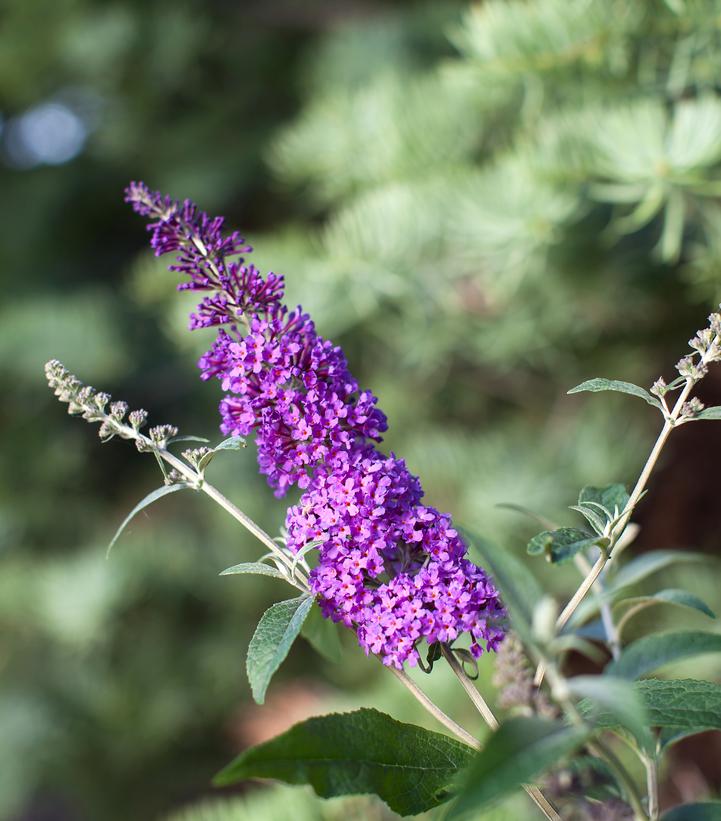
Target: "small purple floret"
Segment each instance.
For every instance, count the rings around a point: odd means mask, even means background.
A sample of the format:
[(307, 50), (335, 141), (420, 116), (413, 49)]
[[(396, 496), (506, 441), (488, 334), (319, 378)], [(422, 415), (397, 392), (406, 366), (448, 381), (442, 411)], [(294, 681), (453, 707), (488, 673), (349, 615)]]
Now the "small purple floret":
[(227, 435), (255, 435), (260, 469), (279, 497), (295, 484), (305, 492), (287, 514), (288, 547), (296, 552), (312, 541), (319, 541), (319, 561), (308, 580), (325, 616), (356, 630), (361, 647), (397, 668), (418, 663), (420, 642), (450, 644), (464, 634), (470, 635), (472, 655), (494, 649), (504, 636), (498, 621), (505, 615), (498, 593), (485, 572), (466, 558), (467, 549), (448, 516), (420, 503), (424, 494), (419, 481), (395, 455), (385, 456), (375, 448), (388, 424), (372, 392), (360, 388), (341, 349), (318, 335), (308, 314), (283, 306), (284, 280), (273, 273), (264, 276), (238, 256), (252, 250), (238, 233), (223, 234), (224, 218), (210, 218), (189, 201), (181, 203), (148, 189), (143, 183), (130, 183), (125, 198), (140, 215), (150, 218), (151, 245), (156, 255), (176, 253), (176, 263), (169, 268), (188, 276), (178, 289), (208, 292), (190, 318), (190, 329), (218, 327), (217, 339), (199, 362), (202, 379), (219, 379), (224, 395), (220, 404), (221, 430)]

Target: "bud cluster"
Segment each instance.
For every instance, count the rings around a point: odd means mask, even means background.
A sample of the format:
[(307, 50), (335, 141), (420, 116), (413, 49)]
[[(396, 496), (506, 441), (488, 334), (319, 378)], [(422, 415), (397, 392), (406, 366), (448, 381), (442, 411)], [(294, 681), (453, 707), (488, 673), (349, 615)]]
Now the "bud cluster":
[(210, 448), (204, 447), (189, 449), (184, 451), (182, 455), (188, 463), (192, 465), (197, 471), (201, 471), (201, 464), (206, 457), (213, 452)]
[(111, 396), (104, 392), (99, 392), (90, 386), (84, 384), (57, 360), (50, 360), (44, 368), (48, 384), (60, 401), (68, 404), (68, 412), (73, 415), (80, 415), (87, 421), (100, 424), (98, 434), (104, 443), (116, 436), (129, 440), (135, 440), (138, 450), (142, 452), (165, 448), (171, 438), (177, 435), (178, 429), (171, 425), (161, 425), (150, 429), (148, 438), (139, 433), (142, 427), (146, 424), (148, 416), (147, 411), (139, 408), (128, 413), (129, 405), (123, 401), (111, 401)]
[(160, 449), (165, 449), (172, 438), (178, 435), (178, 428), (172, 425), (160, 425), (149, 429), (148, 434), (151, 441)]
[(138, 425), (134, 430), (123, 423), (128, 410), (128, 404), (122, 401), (112, 402), (106, 411), (111, 398), (107, 393), (97, 391), (90, 386), (84, 384), (57, 360), (50, 360), (45, 367), (45, 372), (48, 383), (60, 401), (68, 404), (68, 412), (73, 415), (81, 415), (86, 421), (100, 423), (99, 434), (102, 441), (108, 441), (115, 436), (127, 439), (134, 438), (141, 422), (147, 415), (145, 411), (135, 411), (131, 414)]
[[(721, 313), (712, 313), (708, 319), (708, 326), (698, 331), (696, 335), (689, 341), (689, 346), (696, 352), (682, 358), (676, 367), (680, 375), (684, 378), (696, 382), (705, 376), (707, 372), (707, 363), (721, 361)], [(696, 362), (694, 359), (697, 354), (699, 358)]]

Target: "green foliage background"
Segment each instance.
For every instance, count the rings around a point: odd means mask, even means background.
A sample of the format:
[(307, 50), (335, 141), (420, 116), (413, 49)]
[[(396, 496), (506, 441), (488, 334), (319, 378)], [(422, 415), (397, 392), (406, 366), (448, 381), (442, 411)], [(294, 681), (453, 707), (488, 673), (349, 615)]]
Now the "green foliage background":
[[(657, 423), (644, 404), (612, 397), (566, 398), (566, 389), (595, 374), (648, 384), (673, 363), (721, 291), (721, 95), (721, 3), (704, 0), (542, 0), (466, 3), (264, 3), (5, 0), (0, 31), (0, 109), (4, 119), (0, 238), (5, 295), (0, 310), (0, 366), (4, 388), (0, 491), (0, 817), (94, 819), (161, 817), (209, 792), (209, 779), (256, 731), (247, 728), (300, 712), (369, 705), (423, 723), (404, 693), (349, 641), (343, 666), (330, 666), (299, 645), (270, 689), (286, 696), (262, 709), (251, 707), (243, 669), (245, 650), (259, 613), (281, 594), (272, 581), (216, 577), (221, 568), (257, 556), (257, 547), (203, 500), (169, 498), (138, 520), (106, 563), (103, 549), (125, 512), (158, 482), (154, 465), (120, 442), (101, 449), (90, 428), (62, 416), (42, 381), (42, 362), (55, 356), (88, 381), (193, 434), (215, 437), (217, 390), (198, 381), (193, 362), (209, 340), (186, 332), (188, 302), (174, 293), (174, 278), (145, 250), (142, 224), (122, 205), (122, 187), (134, 178), (228, 216), (257, 246), (256, 265), (286, 274), (290, 298), (310, 310), (322, 332), (343, 344), (361, 381), (376, 390), (392, 424), (386, 442), (422, 476), (430, 502), (519, 553), (535, 526), (495, 506), (517, 502), (565, 523), (580, 485), (632, 481)], [(83, 151), (66, 164), (20, 167), (10, 148), (14, 121), (30, 108), (53, 99), (74, 107), (90, 132)], [(284, 510), (257, 475), (252, 451), (225, 454), (213, 467), (213, 481), (271, 532), (278, 532)], [(273, 817), (276, 799), (261, 794), (179, 817), (230, 818)], [(696, 503), (715, 504), (703, 476), (672, 451), (664, 475), (697, 487)], [(389, 817), (379, 805), (362, 800), (339, 808), (342, 817)], [(537, 566), (538, 574), (560, 592), (572, 584), (573, 570)], [(440, 702), (459, 712), (447, 678), (438, 671), (427, 684)], [(308, 802), (308, 818), (333, 818), (338, 801), (322, 805), (297, 790)], [(695, 527), (694, 547), (719, 549), (713, 530)], [(694, 587), (718, 602), (718, 576), (710, 572)], [(645, 516), (651, 533), (658, 534), (659, 505)], [(488, 687), (493, 662), (485, 659), (480, 674)]]

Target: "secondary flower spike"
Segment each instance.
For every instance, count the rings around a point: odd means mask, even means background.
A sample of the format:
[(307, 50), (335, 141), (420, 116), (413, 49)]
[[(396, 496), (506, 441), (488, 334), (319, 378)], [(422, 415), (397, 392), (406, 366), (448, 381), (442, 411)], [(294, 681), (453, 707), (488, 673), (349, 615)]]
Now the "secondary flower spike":
[(417, 664), (420, 641), (449, 643), (468, 633), (475, 657), (495, 648), (504, 635), (497, 622), (505, 614), (497, 591), (485, 572), (466, 558), (467, 548), (447, 515), (422, 504), (423, 488), (401, 459), (383, 454), (376, 447), (388, 425), (373, 393), (359, 387), (340, 348), (318, 335), (308, 314), (283, 306), (284, 280), (275, 274), (262, 275), (239, 256), (252, 250), (238, 233), (225, 234), (223, 217), (210, 218), (189, 201), (177, 202), (149, 189), (142, 183), (130, 183), (125, 198), (140, 215), (150, 218), (151, 246), (157, 256), (174, 252), (177, 261), (169, 268), (188, 277), (177, 288), (207, 292), (190, 321), (191, 329), (218, 326), (216, 341), (199, 362), (202, 379), (219, 379), (224, 395), (220, 405), (221, 429), (227, 436), (255, 434), (260, 468), (279, 497), (296, 483), (304, 492), (298, 504), (289, 509), (286, 521), (289, 548), (296, 552), (310, 542), (318, 542), (319, 561), (308, 580), (325, 616), (354, 629), (364, 650), (379, 655), (386, 665)]

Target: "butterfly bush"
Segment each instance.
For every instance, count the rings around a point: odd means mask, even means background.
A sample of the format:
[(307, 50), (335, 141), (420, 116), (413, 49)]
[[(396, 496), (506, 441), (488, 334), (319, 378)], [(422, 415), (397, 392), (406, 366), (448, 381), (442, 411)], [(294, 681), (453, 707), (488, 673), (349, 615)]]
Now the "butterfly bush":
[(449, 644), (467, 634), (474, 658), (497, 647), (504, 635), (498, 621), (505, 615), (498, 593), (486, 572), (467, 559), (467, 548), (448, 515), (422, 503), (423, 491), (419, 480), (395, 454), (385, 455), (377, 447), (388, 424), (373, 393), (359, 386), (340, 347), (318, 335), (311, 318), (300, 309), (284, 306), (284, 278), (273, 273), (264, 276), (241, 256), (253, 250), (237, 232), (225, 233), (223, 217), (210, 218), (189, 201), (177, 202), (149, 189), (142, 183), (130, 183), (125, 198), (139, 214), (150, 219), (151, 246), (157, 256), (173, 252), (177, 257), (170, 269), (187, 277), (177, 288), (205, 293), (190, 320), (190, 329), (218, 327), (217, 338), (198, 364), (203, 380), (219, 380), (224, 395), (220, 403), (221, 429), (227, 436), (255, 435), (260, 470), (279, 498), (295, 485), (304, 491), (297, 504), (290, 507), (286, 517), (287, 545), (295, 553), (315, 543), (319, 560), (308, 581), (324, 615), (355, 630), (361, 647), (397, 668), (418, 663), (420, 642)]

